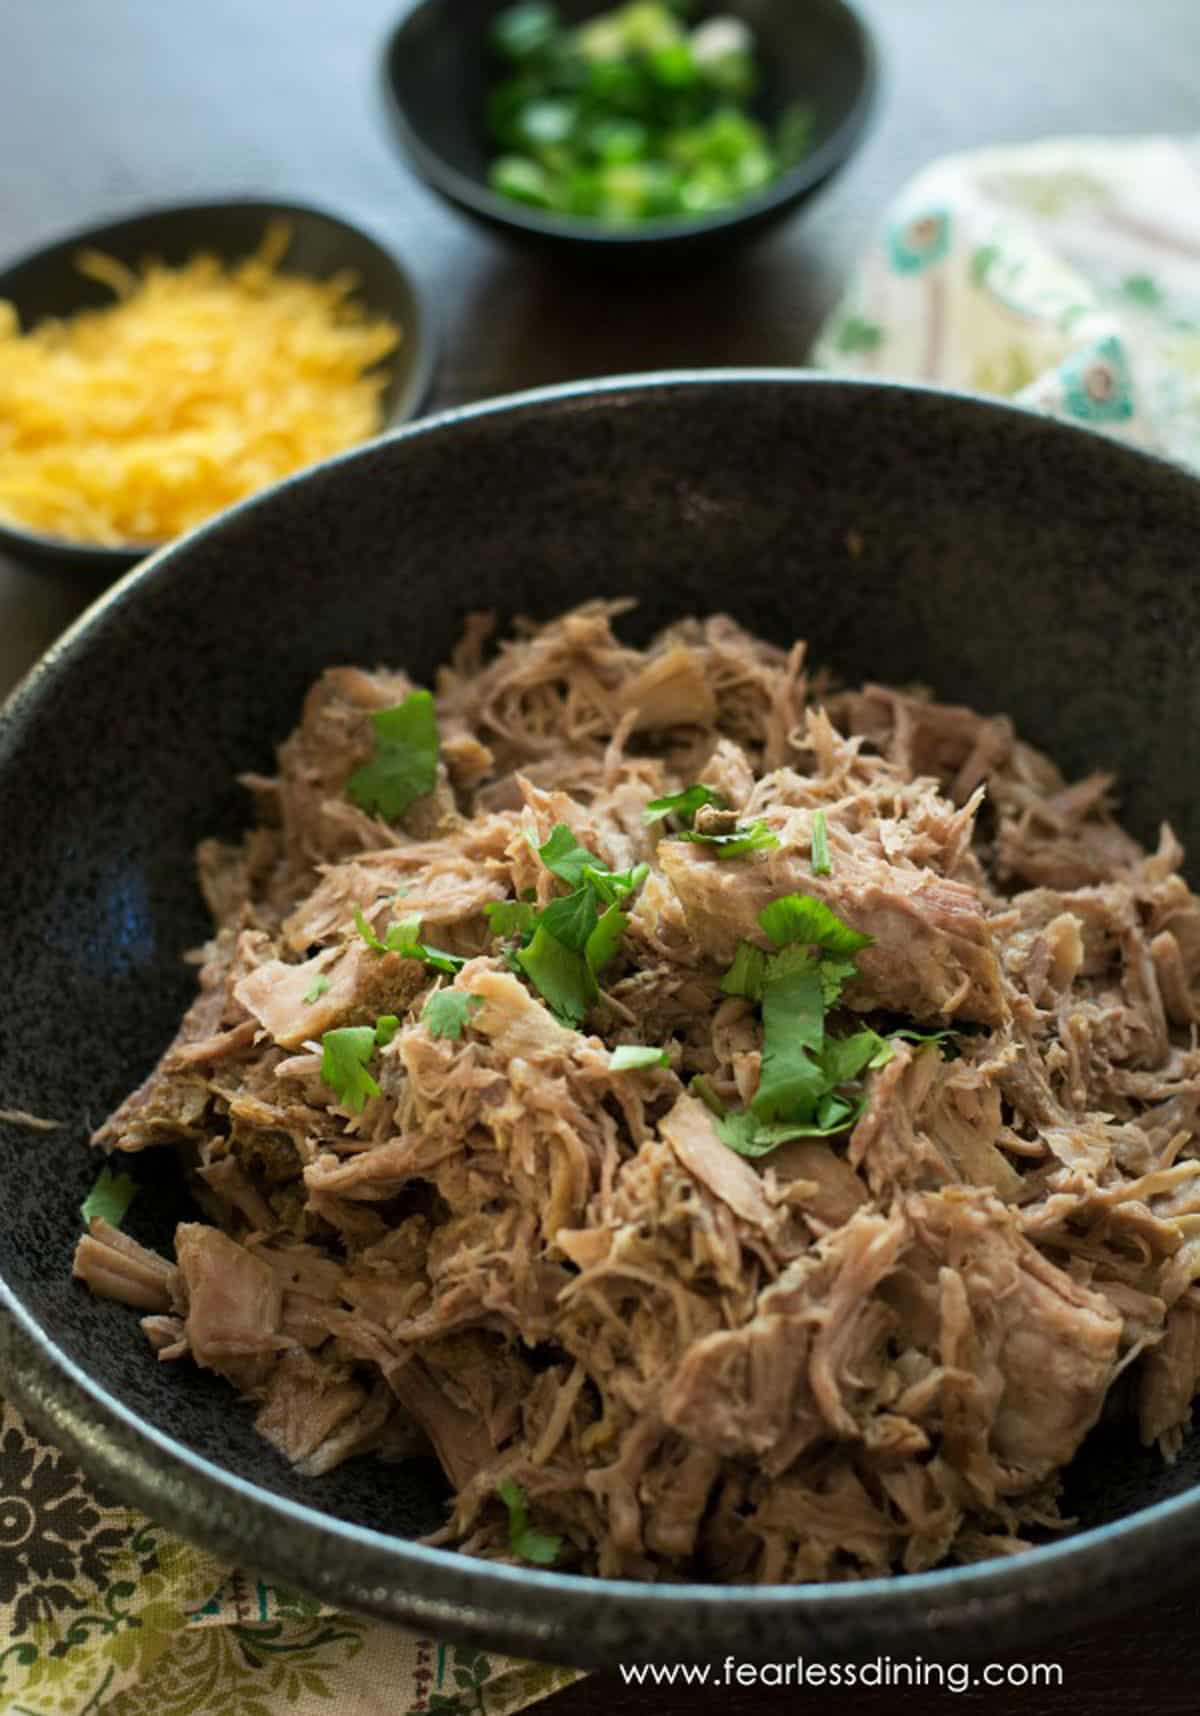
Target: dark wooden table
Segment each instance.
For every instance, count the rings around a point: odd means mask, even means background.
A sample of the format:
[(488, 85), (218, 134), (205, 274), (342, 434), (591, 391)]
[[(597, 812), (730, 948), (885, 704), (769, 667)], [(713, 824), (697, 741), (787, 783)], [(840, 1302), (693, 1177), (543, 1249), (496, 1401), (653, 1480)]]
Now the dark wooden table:
[[(668, 366), (799, 363), (888, 197), (925, 161), (948, 150), (1055, 134), (1191, 131), (1200, 119), (1200, 0), (861, 0), (881, 36), (886, 74), (877, 125), (865, 147), (820, 204), (740, 259), (707, 273), (641, 288), (636, 280), (584, 279), (506, 249), (457, 220), (408, 176), (391, 146), (378, 85), (378, 55), (396, 0), (171, 0), (7, 0), (0, 10), (0, 256), (18, 253), (77, 225), (159, 201), (253, 192), (310, 198), (364, 217), (394, 242), (432, 289), (443, 320), (444, 356), (432, 404), (447, 405), (570, 377)], [(747, 1716), (855, 1702), (906, 1714), (944, 1709), (1115, 1712), (1134, 1702), (1151, 1716), (1193, 1715), (1200, 1701), (1192, 1666), (1200, 1587), (1195, 1571), (1181, 1567), (1179, 1596), (1123, 1623), (1039, 1649), (1038, 1660), (1063, 1664), (1062, 1689), (885, 1692), (624, 1689), (614, 1677), (595, 1677), (551, 1701), (552, 1716), (712, 1713)], [(67, 578), (26, 571), (0, 557), (0, 696), (83, 605), (87, 594)]]

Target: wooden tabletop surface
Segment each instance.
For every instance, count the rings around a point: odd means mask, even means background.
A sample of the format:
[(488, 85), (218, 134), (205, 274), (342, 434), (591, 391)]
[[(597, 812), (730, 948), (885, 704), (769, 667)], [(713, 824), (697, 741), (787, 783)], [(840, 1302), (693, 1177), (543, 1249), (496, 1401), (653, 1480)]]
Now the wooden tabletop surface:
[[(379, 92), (378, 55), (398, 0), (207, 0), (154, 5), (148, 0), (11, 0), (0, 38), (0, 260), (74, 228), (158, 202), (255, 193), (313, 200), (364, 218), (397, 246), (431, 290), (441, 316), (444, 349), (432, 405), (454, 404), (572, 377), (674, 366), (799, 363), (887, 200), (926, 160), (952, 149), (1059, 134), (1191, 131), (1200, 125), (1200, 0), (862, 0), (885, 54), (884, 83), (874, 132), (836, 183), (814, 206), (734, 262), (668, 282), (586, 278), (505, 247), (450, 213), (407, 174), (392, 145)], [(860, 1703), (902, 1714), (943, 1710), (1112, 1713), (1134, 1702), (1151, 1716), (1193, 1715), (1200, 1701), (1191, 1668), (1200, 1586), (1183, 1568), (1177, 1599), (1087, 1636), (1059, 1640), (1036, 1655), (1064, 1666), (1062, 1689), (951, 1692), (626, 1689), (613, 1676), (594, 1677), (551, 1700), (547, 1716), (759, 1715)], [(0, 556), (0, 696), (86, 603), (88, 592), (65, 576), (25, 570)]]

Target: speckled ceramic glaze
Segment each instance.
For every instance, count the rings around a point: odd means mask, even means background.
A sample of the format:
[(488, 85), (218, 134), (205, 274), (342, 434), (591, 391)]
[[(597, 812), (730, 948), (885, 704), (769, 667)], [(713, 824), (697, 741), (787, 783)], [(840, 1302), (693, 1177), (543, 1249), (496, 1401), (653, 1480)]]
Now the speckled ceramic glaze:
[[(161, 1052), (194, 984), (178, 956), (206, 932), (190, 852), (203, 833), (235, 834), (250, 810), (234, 775), (269, 765), (311, 679), (330, 662), (395, 663), (426, 679), (473, 607), (545, 617), (587, 596), (634, 594), (642, 604), (626, 623), (635, 638), (682, 614), (721, 608), (780, 643), (808, 636), (814, 657), (853, 679), (924, 680), (946, 698), (1013, 713), (1023, 731), (1074, 769), (1111, 765), (1123, 776), (1131, 825), (1150, 836), (1163, 815), (1200, 850), (1200, 580), (1200, 484), (1183, 473), (1076, 431), (998, 405), (905, 388), (766, 373), (655, 378), (562, 389), (451, 415), (398, 433), (249, 503), (161, 554), (114, 589), (37, 669), (0, 718), (0, 1105), (56, 1116), (58, 1132), (0, 1131), (0, 1383), (42, 1428), (115, 1492), (216, 1550), (338, 1603), (528, 1654), (591, 1665), (641, 1658), (960, 1652), (1023, 1643), (1169, 1580), (1200, 1545), (1200, 1441), (1169, 1469), (1119, 1428), (1093, 1435), (1070, 1474), (1067, 1502), (1086, 1530), (1017, 1559), (892, 1582), (790, 1589), (648, 1588), (482, 1564), (406, 1541), (439, 1521), (445, 1491), (431, 1465), (354, 1463), (314, 1483), (293, 1477), (222, 1382), (187, 1365), (160, 1366), (127, 1310), (94, 1299), (69, 1277), (80, 1202), (97, 1170), (85, 1137)], [(141, 1189), (127, 1222), (136, 1237), (164, 1247), (185, 1202), (164, 1153), (133, 1159)]]

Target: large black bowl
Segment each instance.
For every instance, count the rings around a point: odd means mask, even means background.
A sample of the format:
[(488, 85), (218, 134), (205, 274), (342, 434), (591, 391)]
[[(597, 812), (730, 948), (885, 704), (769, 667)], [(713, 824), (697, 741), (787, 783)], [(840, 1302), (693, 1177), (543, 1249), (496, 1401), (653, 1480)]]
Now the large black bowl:
[[(1200, 482), (1166, 465), (1013, 409), (936, 392), (766, 372), (621, 381), (556, 390), (444, 416), (363, 448), (244, 505), (160, 554), (116, 587), (37, 668), (0, 717), (0, 1106), (49, 1113), (63, 1124), (49, 1135), (0, 1126), (0, 1383), (37, 1423), (115, 1492), (214, 1549), (347, 1606), (554, 1660), (610, 1665), (620, 1660), (1000, 1650), (1174, 1581), (1200, 1548), (1200, 1442), (1170, 1468), (1113, 1430), (1092, 1437), (1072, 1472), (1067, 1500), (1085, 1527), (1078, 1535), (1006, 1561), (885, 1582), (789, 1589), (649, 1588), (483, 1564), (406, 1541), (439, 1521), (443, 1489), (429, 1466), (355, 1463), (313, 1483), (296, 1479), (255, 1433), (223, 1382), (186, 1366), (160, 1366), (125, 1309), (95, 1300), (69, 1277), (80, 1202), (97, 1170), (85, 1136), (159, 1055), (194, 984), (178, 956), (206, 932), (190, 852), (204, 833), (234, 834), (248, 816), (236, 773), (269, 765), (311, 679), (328, 663), (394, 661), (422, 679), (445, 657), (469, 608), (546, 616), (585, 597), (631, 593), (642, 602), (629, 627), (636, 637), (682, 614), (722, 608), (779, 642), (808, 636), (814, 657), (853, 679), (924, 680), (945, 697), (1007, 712), (1074, 771), (1104, 764), (1121, 771), (1132, 826), (1150, 836), (1162, 816), (1200, 845)], [(137, 1237), (165, 1246), (182, 1203), (162, 1153), (133, 1160), (143, 1187), (128, 1218)]]
[[(387, 359), (387, 382), (380, 402), (384, 428), (393, 428), (416, 414), (428, 393), (435, 365), (437, 337), (431, 313), (412, 274), (374, 236), (328, 211), (302, 204), (238, 199), (163, 207), (114, 220), (59, 239), (0, 269), (0, 300), (11, 301), (24, 331), (47, 318), (63, 318), (112, 304), (111, 290), (80, 272), (76, 264), (81, 250), (98, 250), (133, 269), (150, 256), (177, 268), (200, 252), (212, 253), (229, 265), (256, 251), (270, 222), (282, 221), (290, 228), (291, 241), (281, 269), (323, 281), (346, 269), (357, 277), (356, 297), (372, 315), (389, 317), (402, 329), (399, 349)], [(110, 581), (150, 553), (148, 546), (107, 546), (49, 536), (0, 518), (0, 547), (34, 566), (46, 564), (96, 580)]]
[[(510, 0), (414, 0), (386, 44), (383, 65), (385, 99), (401, 145), (417, 173), (448, 202), (500, 232), (583, 264), (675, 266), (731, 250), (798, 208), (833, 176), (859, 144), (874, 102), (877, 80), (876, 51), (866, 23), (846, 0), (709, 0), (697, 15), (736, 15), (753, 27), (761, 50), (762, 88), (754, 104), (758, 115), (772, 127), (792, 102), (810, 105), (814, 119), (812, 148), (805, 158), (761, 191), (732, 207), (698, 218), (663, 218), (621, 228), (593, 219), (537, 210), (494, 192), (487, 183), (488, 164), (500, 149), (489, 137), (485, 118), (488, 87), (496, 74), (488, 46), (489, 24)], [(609, 9), (603, 0), (561, 0), (559, 10), (570, 23)]]

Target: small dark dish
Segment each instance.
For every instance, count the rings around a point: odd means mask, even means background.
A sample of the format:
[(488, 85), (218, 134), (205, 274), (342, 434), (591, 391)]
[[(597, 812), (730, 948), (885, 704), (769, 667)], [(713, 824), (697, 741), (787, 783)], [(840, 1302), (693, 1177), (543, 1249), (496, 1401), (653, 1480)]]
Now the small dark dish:
[[(793, 211), (831, 178), (859, 143), (872, 107), (877, 79), (875, 48), (865, 23), (845, 0), (715, 0), (701, 9), (701, 15), (735, 15), (752, 26), (758, 39), (764, 87), (753, 105), (760, 118), (773, 124), (793, 101), (811, 103), (815, 118), (812, 148), (803, 160), (757, 194), (732, 207), (693, 219), (657, 219), (619, 228), (592, 218), (547, 213), (516, 202), (489, 189), (486, 171), (498, 148), (488, 135), (485, 117), (487, 92), (495, 70), (487, 41), (490, 24), (508, 0), (419, 0), (403, 18), (387, 42), (383, 66), (385, 97), (400, 141), (415, 171), (447, 201), (502, 232), (591, 264), (599, 262), (672, 266), (736, 246)], [(608, 9), (608, 0), (562, 0), (563, 18), (575, 23)]]
[[(226, 263), (240, 260), (257, 249), (269, 221), (285, 220), (293, 233), (281, 270), (323, 279), (342, 269), (353, 269), (360, 282), (358, 297), (370, 311), (393, 319), (403, 330), (401, 345), (389, 361), (390, 375), (383, 403), (385, 429), (414, 417), (428, 393), (436, 357), (436, 336), (420, 291), (410, 272), (375, 239), (337, 216), (306, 205), (240, 200), (164, 208), (73, 233), (0, 270), (0, 298), (13, 302), (23, 330), (42, 320), (110, 306), (112, 292), (80, 274), (74, 263), (81, 249), (94, 248), (133, 268), (148, 255), (178, 267), (200, 251), (214, 253)], [(107, 582), (152, 552), (152, 546), (109, 547), (46, 536), (0, 517), (0, 547), (29, 564), (49, 564)]]
[[(213, 1373), (158, 1363), (128, 1309), (95, 1299), (69, 1277), (81, 1201), (97, 1174), (87, 1132), (156, 1061), (196, 983), (179, 956), (208, 932), (191, 861), (201, 835), (235, 835), (250, 817), (237, 772), (269, 766), (311, 680), (331, 662), (394, 662), (422, 681), (447, 654), (469, 609), (546, 617), (589, 597), (630, 593), (642, 604), (623, 624), (638, 638), (683, 615), (724, 608), (767, 638), (809, 638), (813, 657), (851, 680), (925, 681), (943, 698), (1007, 712), (1070, 771), (1116, 767), (1131, 828), (1152, 842), (1160, 816), (1200, 851), (1200, 584), (1194, 576), (1200, 481), (1090, 434), (997, 404), (919, 389), (762, 372), (584, 384), (456, 412), (368, 445), (244, 504), (160, 553), (95, 606), (33, 673), (0, 716), (0, 1067), (0, 1106), (55, 1116), (60, 1129), (40, 1135), (0, 1122), (0, 1380), (4, 1392), (111, 1490), (222, 1554), (352, 1609), (553, 1660), (605, 1665), (644, 1659), (906, 1656), (1014, 1648), (1175, 1584), (1200, 1547), (1200, 1436), (1169, 1467), (1122, 1424), (1095, 1431), (1068, 1474), (1064, 1508), (1084, 1529), (1013, 1558), (893, 1580), (803, 1587), (640, 1586), (484, 1563), (405, 1541), (439, 1524), (445, 1489), (430, 1464), (354, 1462), (306, 1483), (254, 1433), (250, 1416)], [(142, 1186), (125, 1222), (136, 1238), (164, 1249), (184, 1206), (164, 1153), (128, 1159)]]

